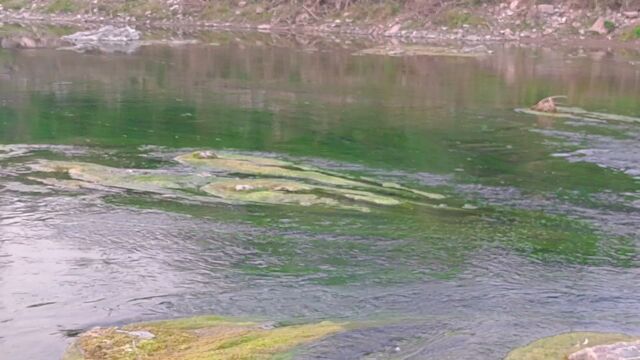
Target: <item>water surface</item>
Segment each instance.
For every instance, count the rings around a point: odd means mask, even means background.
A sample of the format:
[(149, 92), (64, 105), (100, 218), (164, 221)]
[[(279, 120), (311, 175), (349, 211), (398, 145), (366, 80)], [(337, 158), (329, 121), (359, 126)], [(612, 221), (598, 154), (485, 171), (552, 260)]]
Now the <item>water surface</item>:
[[(613, 120), (593, 121), (535, 116), (515, 111), (551, 94), (568, 94), (572, 106), (610, 114), (640, 118), (640, 71), (637, 54), (585, 50), (498, 48), (492, 56), (477, 58), (354, 56), (357, 45), (272, 43), (270, 38), (226, 36), (231, 40), (212, 45), (142, 47), (130, 55), (81, 54), (52, 50), (3, 50), (0, 54), (0, 201), (0, 351), (6, 359), (50, 359), (59, 357), (72, 335), (91, 326), (210, 313), (296, 322), (332, 319), (367, 324), (361, 329), (337, 335), (297, 351), (297, 359), (401, 358), (406, 359), (501, 359), (509, 350), (540, 337), (573, 330), (640, 332), (639, 240), (640, 228), (640, 123)], [(116, 187), (65, 189), (33, 180), (48, 176), (33, 170), (33, 163), (60, 160), (98, 164), (125, 169), (147, 169), (175, 176), (193, 176), (204, 172), (173, 161), (177, 155), (200, 149), (225, 150), (240, 154), (280, 159), (353, 177), (360, 177), (445, 195), (447, 199), (430, 201), (428, 205), (372, 206), (369, 212), (323, 207), (204, 201), (198, 196), (178, 196)]]

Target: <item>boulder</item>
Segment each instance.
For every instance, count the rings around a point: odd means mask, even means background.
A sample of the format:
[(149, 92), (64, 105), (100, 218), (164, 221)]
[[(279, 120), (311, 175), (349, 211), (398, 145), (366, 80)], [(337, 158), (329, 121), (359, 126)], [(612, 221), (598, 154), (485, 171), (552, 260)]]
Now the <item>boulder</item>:
[(553, 97), (548, 97), (541, 100), (538, 103), (531, 107), (531, 109), (536, 111), (550, 113), (554, 113), (557, 111), (557, 107), (554, 99), (559, 98), (567, 98), (564, 96), (551, 96)]
[(570, 360), (625, 360), (640, 359), (640, 339), (639, 341), (625, 342), (619, 342), (611, 344), (599, 345), (585, 348), (572, 354), (567, 358)]
[(609, 33), (609, 30), (606, 28), (605, 23), (605, 18), (601, 16), (597, 19), (589, 29), (590, 32), (593, 32), (601, 35), (605, 35)]
[[(633, 357), (624, 357), (626, 353), (624, 351), (628, 350), (630, 354), (635, 354), (636, 360), (640, 354), (637, 348), (640, 338), (629, 335), (616, 333), (572, 332), (540, 339), (520, 348), (514, 350), (508, 354), (505, 360), (602, 360), (627, 360), (634, 359)], [(595, 353), (597, 357), (588, 357)], [(593, 351), (584, 351), (589, 349)]]
[(400, 30), (401, 28), (401, 24), (394, 24), (385, 34), (385, 35), (390, 36), (397, 34)]
[(140, 32), (128, 26), (118, 28), (108, 25), (96, 30), (79, 32), (62, 37), (62, 39), (75, 45), (86, 44), (113, 43), (125, 43), (139, 41), (141, 37)]
[(555, 9), (553, 5), (549, 4), (541, 4), (537, 6), (538, 13), (539, 12), (543, 14), (553, 14), (555, 11)]
[(63, 360), (130, 359), (163, 359), (182, 360), (205, 359), (256, 359), (285, 358), (288, 351), (298, 346), (315, 342), (332, 335), (346, 331), (346, 324), (326, 321), (316, 323), (295, 325), (279, 325), (271, 322), (265, 323), (210, 316), (198, 317), (127, 325), (120, 327), (96, 327), (79, 335), (63, 356)]
[(21, 48), (32, 49), (38, 47), (36, 40), (26, 36), (22, 36), (19, 40), (19, 45)]

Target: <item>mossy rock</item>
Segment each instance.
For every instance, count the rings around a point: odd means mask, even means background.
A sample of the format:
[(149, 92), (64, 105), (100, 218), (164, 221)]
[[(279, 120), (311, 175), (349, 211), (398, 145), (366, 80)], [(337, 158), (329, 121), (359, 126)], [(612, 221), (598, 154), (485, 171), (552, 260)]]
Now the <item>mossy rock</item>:
[(316, 182), (322, 184), (336, 186), (350, 186), (355, 187), (368, 185), (358, 181), (322, 172), (320, 170), (307, 167), (301, 167), (289, 162), (282, 161), (268, 158), (248, 156), (225, 153), (216, 153), (215, 156), (202, 156), (203, 152), (196, 151), (176, 157), (177, 162), (194, 166), (204, 167), (215, 170), (234, 174), (238, 174), (284, 178), (299, 179)]
[(319, 169), (290, 162), (268, 158), (241, 155), (224, 152), (215, 153), (208, 151), (198, 151), (181, 155), (175, 158), (178, 162), (188, 165), (234, 174), (264, 177), (270, 177), (310, 182), (314, 184), (335, 187), (357, 188), (383, 192), (393, 192), (399, 195), (417, 195), (424, 198), (433, 199), (442, 199), (446, 197), (440, 194), (425, 192), (409, 188), (393, 183), (379, 183), (371, 179), (357, 179), (338, 173)]
[(366, 207), (356, 204), (361, 203), (380, 205), (400, 205), (400, 201), (394, 198), (365, 191), (312, 185), (289, 180), (275, 179), (228, 179), (213, 182), (202, 187), (203, 191), (215, 196), (230, 200), (248, 202), (275, 204), (295, 204), (303, 206), (321, 205), (339, 208), (369, 211)]
[(31, 165), (33, 172), (56, 173), (55, 177), (30, 176), (30, 180), (67, 191), (90, 190), (109, 190), (120, 189), (152, 193), (176, 198), (210, 202), (221, 202), (233, 204), (250, 203), (282, 205), (316, 206), (368, 212), (371, 206), (393, 206), (407, 204), (431, 205), (424, 202), (425, 199), (434, 200), (444, 199), (444, 195), (425, 192), (393, 183), (381, 183), (372, 179), (358, 178), (269, 158), (203, 151), (178, 156), (177, 161), (196, 168), (188, 172), (154, 169), (129, 169), (82, 162), (42, 160)]
[(65, 353), (63, 360), (135, 360), (144, 359), (167, 360), (244, 359), (271, 359), (280, 355), (283, 356), (297, 346), (316, 341), (328, 336), (345, 330), (345, 324), (336, 323), (327, 321), (313, 324), (283, 326), (279, 327), (253, 322), (240, 321), (213, 316), (202, 316), (190, 318), (146, 323), (133, 324), (121, 327), (94, 328), (80, 335)]
[(612, 344), (617, 342), (638, 340), (639, 337), (616, 333), (578, 332), (566, 333), (537, 340), (523, 347), (514, 350), (508, 354), (505, 360), (566, 360), (572, 354), (585, 348), (600, 345)]

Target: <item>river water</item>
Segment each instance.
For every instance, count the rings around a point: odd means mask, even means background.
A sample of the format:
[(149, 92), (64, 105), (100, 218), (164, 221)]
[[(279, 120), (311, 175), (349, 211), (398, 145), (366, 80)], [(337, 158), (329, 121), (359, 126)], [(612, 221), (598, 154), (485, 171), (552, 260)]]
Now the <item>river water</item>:
[[(42, 360), (59, 358), (74, 334), (94, 326), (210, 313), (296, 323), (329, 319), (367, 325), (296, 350), (296, 359), (501, 359), (509, 350), (544, 336), (576, 330), (640, 333), (640, 69), (639, 54), (622, 51), (497, 47), (492, 55), (476, 58), (415, 56), (354, 55), (360, 43), (272, 39), (268, 36), (221, 34), (212, 45), (148, 46), (129, 54), (84, 54), (54, 50), (1, 50), (0, 55), (0, 233), (0, 358)], [(56, 161), (70, 161), (190, 179), (211, 173), (176, 162), (174, 157), (197, 150), (211, 150), (291, 162), (333, 173), (445, 195), (424, 205), (368, 206), (367, 210), (253, 202), (208, 201), (203, 194), (173, 189), (166, 192), (92, 179), (91, 186), (59, 186), (46, 178), (66, 179), (64, 174), (48, 174), (33, 164)], [(614, 116), (557, 118), (517, 112), (547, 95), (568, 94), (570, 105)]]

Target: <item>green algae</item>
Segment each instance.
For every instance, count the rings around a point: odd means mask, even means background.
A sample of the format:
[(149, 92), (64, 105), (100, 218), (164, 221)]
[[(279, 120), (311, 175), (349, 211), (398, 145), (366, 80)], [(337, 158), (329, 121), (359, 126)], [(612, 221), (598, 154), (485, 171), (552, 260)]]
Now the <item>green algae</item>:
[(369, 211), (366, 207), (350, 205), (334, 197), (339, 197), (365, 203), (390, 206), (402, 204), (399, 200), (387, 196), (379, 195), (370, 192), (313, 185), (287, 180), (273, 179), (230, 179), (228, 180), (216, 181), (202, 187), (203, 191), (222, 198), (239, 201), (275, 204), (295, 204), (303, 206), (322, 205), (337, 207), (347, 209), (355, 209), (363, 211)]
[(278, 326), (267, 325), (255, 322), (228, 319), (214, 316), (203, 316), (191, 318), (136, 324), (119, 327), (95, 328), (82, 334), (68, 349), (63, 360), (131, 360), (144, 359), (167, 360), (244, 359), (269, 359), (283, 355), (298, 346), (318, 340), (330, 335), (346, 330), (346, 324), (325, 321), (313, 324)]
[(324, 185), (375, 190), (380, 192), (389, 191), (395, 191), (394, 195), (403, 195), (407, 196), (411, 194), (430, 199), (445, 199), (444, 195), (425, 192), (405, 187), (395, 183), (379, 183), (374, 180), (365, 178), (355, 179), (339, 173), (319, 169), (312, 167), (274, 159), (268, 158), (234, 154), (226, 152), (220, 152), (214, 153), (197, 151), (175, 157), (177, 161), (184, 164), (237, 174), (256, 176), (284, 178), (302, 180)]
[(312, 170), (308, 167), (302, 168), (298, 168), (295, 164), (282, 161), (265, 158), (224, 153), (217, 153), (216, 157), (206, 158), (199, 156), (200, 152), (194, 152), (176, 157), (177, 161), (188, 165), (205, 167), (235, 174), (244, 174), (258, 176), (263, 176), (301, 179), (334, 186), (367, 186), (366, 184), (353, 180), (325, 174), (321, 172)]
[[(430, 204), (418, 202), (419, 199), (442, 199), (442, 195), (422, 192), (393, 183), (377, 183), (370, 179), (358, 180), (342, 177), (335, 173), (325, 173), (318, 169), (297, 165), (277, 159), (223, 153), (219, 155), (209, 152), (195, 152), (179, 156), (177, 160), (184, 164), (225, 172), (214, 175), (198, 173), (196, 169), (182, 173), (166, 170), (117, 168), (92, 163), (65, 161), (50, 161), (42, 160), (31, 165), (32, 171), (39, 172), (63, 174), (71, 179), (33, 177), (29, 178), (46, 185), (66, 190), (78, 190), (85, 189), (102, 190), (112, 188), (147, 192), (193, 200), (218, 201), (233, 203), (253, 203), (277, 205), (320, 206), (332, 208), (370, 212), (370, 206), (395, 206), (403, 204), (417, 204), (430, 206)], [(249, 176), (257, 176), (257, 178), (228, 178), (230, 174)]]
[(32, 165), (32, 169), (39, 172), (67, 174), (72, 180), (62, 179), (32, 177), (31, 179), (53, 186), (59, 186), (63, 188), (72, 189), (86, 188), (90, 189), (105, 188), (114, 188), (170, 195), (180, 195), (179, 190), (195, 187), (194, 180), (197, 176), (183, 176), (152, 170), (116, 168), (92, 163), (59, 161), (41, 161)]
[(587, 347), (610, 344), (623, 341), (637, 340), (639, 338), (628, 335), (616, 333), (580, 332), (572, 332), (544, 338), (533, 342), (523, 347), (514, 350), (507, 355), (505, 360), (566, 360), (569, 355)]

